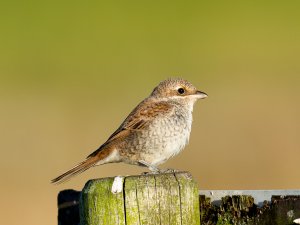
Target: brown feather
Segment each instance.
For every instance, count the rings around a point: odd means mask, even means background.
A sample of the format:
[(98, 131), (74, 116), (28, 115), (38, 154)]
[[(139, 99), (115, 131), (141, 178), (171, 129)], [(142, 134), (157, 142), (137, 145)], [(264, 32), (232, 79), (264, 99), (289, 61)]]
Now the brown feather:
[(61, 183), (70, 179), (70, 178), (79, 174), (94, 166), (97, 163), (103, 159), (104, 159), (110, 154), (112, 149), (108, 148), (104, 148), (106, 149), (102, 149), (102, 151), (97, 154), (93, 156), (88, 157), (88, 158), (71, 169), (67, 171), (61, 175), (51, 180), (51, 183)]
[(72, 177), (83, 172), (93, 166), (96, 162), (97, 161), (93, 158), (90, 158), (78, 164), (74, 167), (71, 169), (67, 171), (61, 175), (51, 180), (51, 183), (57, 183), (55, 184), (61, 183), (68, 180)]
[(108, 139), (108, 140), (95, 151), (88, 156), (87, 158), (95, 156), (101, 152), (105, 148), (113, 142), (122, 140), (124, 138), (131, 132), (143, 129), (147, 126), (158, 116), (162, 114), (170, 113), (174, 106), (164, 101), (153, 101), (153, 99), (146, 99), (140, 103), (128, 116), (120, 126)]

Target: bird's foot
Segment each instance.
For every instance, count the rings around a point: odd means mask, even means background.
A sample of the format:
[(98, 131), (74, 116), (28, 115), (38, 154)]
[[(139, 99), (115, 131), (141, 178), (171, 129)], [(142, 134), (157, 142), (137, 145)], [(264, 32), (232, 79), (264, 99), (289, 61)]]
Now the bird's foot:
[(147, 168), (151, 171), (149, 172), (143, 172), (142, 175), (157, 174), (162, 173), (161, 170), (153, 165), (152, 165), (149, 163), (145, 161), (141, 160), (137, 162), (142, 166), (148, 167)]
[(147, 162), (142, 160), (138, 161), (138, 163), (142, 166), (149, 167), (147, 168), (151, 171), (149, 172), (143, 172), (142, 175), (156, 174), (167, 173), (173, 173), (180, 172), (180, 170), (168, 168), (166, 169), (159, 169), (159, 168), (154, 166)]
[(154, 171), (142, 172), (141, 175), (154, 175), (162, 173), (159, 171), (161, 170), (157, 171)]
[(171, 168), (165, 169), (160, 169), (156, 168), (158, 169), (153, 171), (152, 169), (150, 172), (144, 172), (140, 175), (149, 175), (160, 174), (173, 173), (180, 172), (180, 170), (174, 169), (169, 169)]
[(173, 173), (180, 172), (180, 170), (169, 168), (165, 169), (161, 169), (160, 172), (161, 173)]

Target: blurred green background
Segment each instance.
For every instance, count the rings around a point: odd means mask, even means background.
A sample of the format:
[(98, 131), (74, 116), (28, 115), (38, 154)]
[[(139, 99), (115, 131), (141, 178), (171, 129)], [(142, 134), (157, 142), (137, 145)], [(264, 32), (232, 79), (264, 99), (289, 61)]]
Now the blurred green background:
[(94, 168), (64, 184), (56, 186), (50, 184), (50, 180), (83, 159), (107, 139), (127, 115), (160, 81), (169, 77), (182, 77), (190, 81), (199, 89), (208, 93), (210, 98), (197, 103), (194, 110), (194, 120), (190, 143), (180, 155), (166, 163), (163, 167), (190, 171), (197, 180), (200, 189), (275, 189), (300, 188), (299, 172), (300, 138), (300, 1), (273, 2), (243, 1), (202, 2), (182, 1), (87, 1), (7, 1), (0, 4), (0, 101), (1, 162), (0, 166), (1, 184), (1, 224), (16, 224), (45, 225), (56, 224), (57, 219), (56, 196), (60, 190), (70, 188), (80, 190), (88, 179), (100, 177), (141, 173), (145, 169), (123, 164), (112, 164)]

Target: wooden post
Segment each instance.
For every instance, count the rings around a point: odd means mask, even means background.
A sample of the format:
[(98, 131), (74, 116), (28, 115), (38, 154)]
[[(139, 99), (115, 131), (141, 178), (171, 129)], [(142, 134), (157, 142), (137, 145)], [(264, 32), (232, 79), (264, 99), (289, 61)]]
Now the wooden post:
[(285, 225), (300, 224), (300, 190), (214, 190), (212, 191), (200, 191), (200, 210), (201, 224), (205, 225), (212, 224), (217, 224), (238, 225), (242, 224), (253, 225)]
[(114, 178), (106, 178), (94, 180), (90, 180), (85, 186), (82, 192), (80, 202), (80, 215), (81, 225), (95, 225), (101, 224), (112, 225), (159, 224), (168, 224), (173, 225), (177, 224), (184, 225), (200, 225), (199, 199), (198, 188), (196, 182), (192, 178), (190, 174), (186, 172), (176, 172), (163, 174), (132, 176), (126, 177), (122, 180), (120, 180), (122, 189), (117, 193), (112, 193), (112, 187), (114, 182)]
[[(91, 197), (90, 202), (86, 198), (85, 205), (81, 204), (81, 219), (83, 225), (87, 220), (102, 224), (139, 224), (146, 223), (155, 224), (159, 218), (161, 224), (177, 224), (183, 221), (182, 224), (189, 223), (189, 213), (185, 214), (184, 211), (185, 207), (184, 202), (177, 197), (169, 197), (172, 195), (176, 196), (180, 192), (180, 199), (192, 192), (188, 191), (184, 192), (181, 184), (180, 174), (176, 173), (170, 178), (170, 174), (161, 174), (159, 178), (150, 176), (146, 183), (147, 188), (153, 184), (153, 178), (155, 183), (156, 196), (146, 191), (140, 193), (140, 185), (145, 186), (142, 176), (138, 177), (130, 177), (124, 180), (118, 179), (122, 182), (113, 182), (111, 177), (96, 181), (90, 181), (86, 186), (85, 198)], [(202, 225), (220, 224), (235, 225), (243, 224), (252, 225), (263, 225), (300, 224), (300, 190), (200, 190), (200, 219)], [(58, 196), (58, 225), (79, 225), (79, 197), (83, 192), (72, 190), (62, 190)], [(140, 205), (150, 198), (154, 198), (159, 205), (159, 209), (149, 201), (149, 205)], [(116, 195), (112, 195), (111, 190), (111, 185), (116, 183), (121, 185), (114, 186), (113, 190)], [(94, 182), (99, 182), (93, 190), (88, 191)], [(142, 210), (147, 210), (150, 208), (148, 216), (146, 213), (140, 214)], [(98, 212), (101, 216), (102, 220), (98, 218)], [(169, 188), (174, 185), (178, 188)], [(127, 189), (121, 189), (126, 185)], [(102, 195), (96, 193), (99, 190)], [(104, 203), (98, 203), (103, 199)], [(106, 180), (110, 182), (100, 182)], [(92, 200), (97, 197), (97, 201)], [(199, 204), (195, 200), (194, 204)], [(182, 178), (186, 179), (185, 174)], [(182, 203), (179, 206), (178, 201)], [(90, 207), (88, 205), (95, 203)], [(178, 207), (181, 213), (178, 213)], [(160, 216), (165, 214), (169, 216)], [(185, 191), (190, 189), (184, 188)], [(90, 195), (94, 192), (94, 196)], [(195, 209), (199, 206), (195, 205)], [(124, 201), (124, 196), (127, 196)], [(100, 204), (103, 206), (96, 206)], [(162, 200), (160, 198), (164, 196)]]

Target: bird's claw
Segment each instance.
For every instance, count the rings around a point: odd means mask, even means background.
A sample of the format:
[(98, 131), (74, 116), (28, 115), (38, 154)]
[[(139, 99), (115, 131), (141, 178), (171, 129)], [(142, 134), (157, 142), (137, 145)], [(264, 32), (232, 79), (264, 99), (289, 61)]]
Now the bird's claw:
[(150, 172), (143, 172), (142, 175), (149, 175), (160, 174), (169, 173), (173, 173), (180, 172), (180, 170), (168, 168), (166, 169), (160, 169), (156, 168), (155, 170), (149, 168), (150, 170)]
[(169, 168), (165, 169), (161, 169), (160, 172), (163, 173), (173, 173), (180, 172), (180, 170)]

